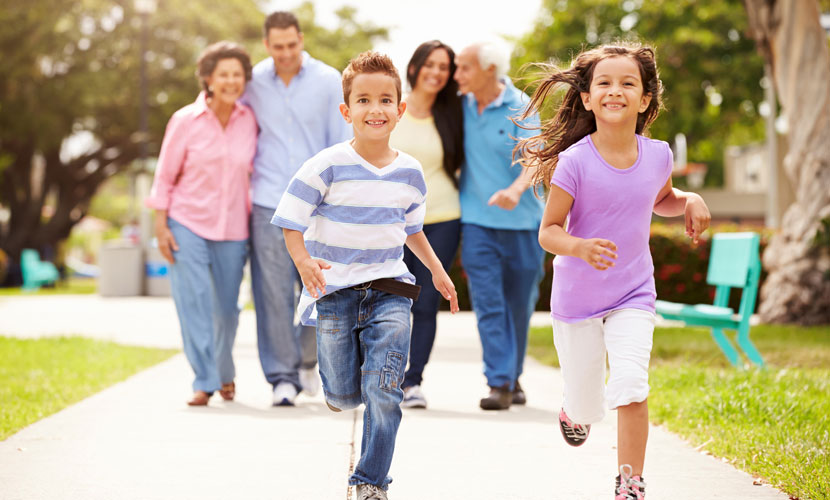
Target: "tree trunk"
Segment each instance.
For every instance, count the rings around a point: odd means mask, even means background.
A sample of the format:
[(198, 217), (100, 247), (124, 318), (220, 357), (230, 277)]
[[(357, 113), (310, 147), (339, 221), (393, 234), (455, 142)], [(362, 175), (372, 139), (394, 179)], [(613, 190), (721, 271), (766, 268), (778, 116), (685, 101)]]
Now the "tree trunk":
[[(36, 151), (28, 145), (17, 148), (13, 154), (15, 159), (3, 172), (0, 181), (0, 194), (10, 210), (9, 225), (0, 231), (0, 249), (17, 261), (23, 248), (34, 248), (40, 250), (47, 247), (55, 248), (60, 241), (68, 237), (72, 228), (87, 212), (92, 197), (103, 182), (113, 175), (125, 169), (138, 155), (137, 145), (131, 142), (108, 145), (68, 162), (61, 161), (58, 151), (51, 151), (42, 155), (43, 168), (35, 166)], [(43, 208), (47, 202), (54, 203), (52, 216), (47, 219), (42, 218)], [(96, 168), (88, 168), (92, 164)]]
[(830, 248), (825, 244), (818, 243), (823, 229), (822, 219), (830, 220), (830, 100), (830, 59), (827, 36), (820, 25), (818, 2), (814, 0), (744, 0), (749, 19), (750, 30), (761, 52), (772, 69), (775, 87), (789, 126), (788, 138), (789, 151), (784, 160), (784, 169), (796, 192), (796, 201), (785, 211), (780, 230), (772, 239), (763, 256), (763, 263), (769, 273), (762, 289), (759, 311), (763, 321), (805, 324), (830, 324)]

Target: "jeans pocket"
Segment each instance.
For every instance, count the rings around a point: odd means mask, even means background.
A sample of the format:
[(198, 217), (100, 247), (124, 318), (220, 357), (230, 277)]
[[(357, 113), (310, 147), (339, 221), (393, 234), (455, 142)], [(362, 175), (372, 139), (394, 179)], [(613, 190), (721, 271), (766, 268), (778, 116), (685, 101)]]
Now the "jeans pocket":
[(340, 332), (340, 328), (339, 319), (335, 314), (331, 314), (329, 315), (318, 315), (317, 322), (317, 328), (320, 333), (324, 335), (334, 335)]
[(397, 389), (398, 389), (403, 378), (403, 354), (395, 351), (388, 351), (386, 358), (386, 362), (381, 371), (380, 382), (380, 388), (385, 391), (392, 392)]

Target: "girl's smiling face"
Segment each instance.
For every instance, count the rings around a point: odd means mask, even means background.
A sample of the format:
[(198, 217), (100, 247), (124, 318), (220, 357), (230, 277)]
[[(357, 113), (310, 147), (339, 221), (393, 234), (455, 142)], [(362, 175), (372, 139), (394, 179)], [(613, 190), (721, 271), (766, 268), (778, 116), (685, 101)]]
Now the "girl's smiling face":
[(581, 93), (582, 102), (586, 110), (592, 111), (598, 124), (603, 123), (609, 125), (629, 125), (636, 127), (638, 114), (646, 110), (651, 100), (651, 94), (644, 94), (644, 90), (639, 66), (635, 60), (626, 56), (615, 56), (604, 59), (597, 63), (594, 69), (589, 91)]

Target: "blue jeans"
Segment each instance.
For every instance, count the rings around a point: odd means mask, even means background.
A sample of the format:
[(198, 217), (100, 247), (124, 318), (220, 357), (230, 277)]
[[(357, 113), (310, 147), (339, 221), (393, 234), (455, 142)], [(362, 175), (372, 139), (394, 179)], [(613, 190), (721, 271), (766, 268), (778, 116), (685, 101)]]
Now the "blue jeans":
[(472, 224), (462, 224), (462, 263), (468, 277), (468, 286), (483, 348), (484, 372), (489, 387), (500, 387), (508, 383), (512, 391), (523, 370), (523, 364), (527, 348), (529, 321), (538, 298), (538, 286), (543, 274), (543, 264), (544, 252), (538, 244), (537, 231), (492, 229)]
[(274, 386), (282, 382), (290, 382), (300, 391), (298, 368), (313, 368), (316, 364), (316, 340), (314, 327), (303, 327), (295, 322), (295, 313), (302, 284), (297, 271), (286, 249), (282, 229), (269, 223), (275, 210), (253, 204), (251, 216), (251, 275), (257, 327), (257, 339), (260, 361), (266, 380)]
[(400, 404), (403, 398), (402, 384), (409, 346), (411, 299), (371, 289), (345, 288), (321, 298), (317, 303), (317, 337), (319, 368), (325, 397), (330, 406), (340, 409), (352, 409), (363, 403), (365, 407), (363, 418), (364, 425), (360, 459), (348, 482), (352, 485), (366, 483), (386, 488), (392, 479), (387, 475), (391, 464), (397, 432), (401, 418)]
[(195, 374), (193, 389), (211, 393), (221, 388), (221, 384), (233, 382), (235, 376), (232, 349), (237, 330), (239, 310), (237, 301), (248, 248), (248, 240), (215, 241), (202, 238), (175, 220), (168, 218), (168, 225), (179, 247), (173, 254), (175, 262), (171, 267), (171, 290), (179, 318), (183, 340), (184, 352)]
[[(412, 327), (409, 366), (406, 372), (403, 387), (407, 387), (421, 384), (425, 367), (429, 359), (434, 343), (436, 331), (436, 317), (442, 297), (433, 285), (431, 272), (424, 265), (406, 246), (404, 252), (404, 262), (409, 270), (416, 277), (416, 283), (422, 287), (419, 299), (412, 304)], [(424, 233), (444, 268), (448, 271), (457, 252), (460, 236), (460, 220), (456, 219), (422, 226)]]

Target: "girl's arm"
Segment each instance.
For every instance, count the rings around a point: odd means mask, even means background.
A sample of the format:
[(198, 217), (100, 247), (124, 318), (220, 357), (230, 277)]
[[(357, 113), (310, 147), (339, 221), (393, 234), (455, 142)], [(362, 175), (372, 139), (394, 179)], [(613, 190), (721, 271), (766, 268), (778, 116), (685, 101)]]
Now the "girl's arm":
[(286, 247), (301, 277), (303, 284), (308, 291), (314, 298), (318, 298), (318, 289), (324, 295), (326, 282), (322, 270), (332, 268), (329, 264), (322, 260), (311, 258), (304, 244), (303, 234), (299, 231), (283, 228), (283, 233), (285, 241)]
[(605, 270), (615, 265), (612, 259), (617, 259), (616, 245), (609, 240), (599, 238), (585, 239), (572, 236), (565, 231), (564, 227), (567, 216), (573, 204), (573, 197), (557, 185), (552, 184), (539, 230), (539, 242), (543, 249), (556, 255), (579, 257), (598, 270)]
[(697, 244), (700, 236), (709, 226), (711, 215), (702, 197), (695, 193), (687, 192), (674, 188), (670, 177), (666, 183), (657, 195), (653, 211), (659, 216), (670, 217), (685, 215), (686, 234)]
[(424, 265), (428, 268), (432, 275), (433, 279), (433, 284), (442, 296), (450, 302), (451, 311), (453, 314), (459, 310), (457, 295), (454, 285), (442, 265), (428, 241), (422, 230), (408, 236), (406, 240), (406, 245)]

